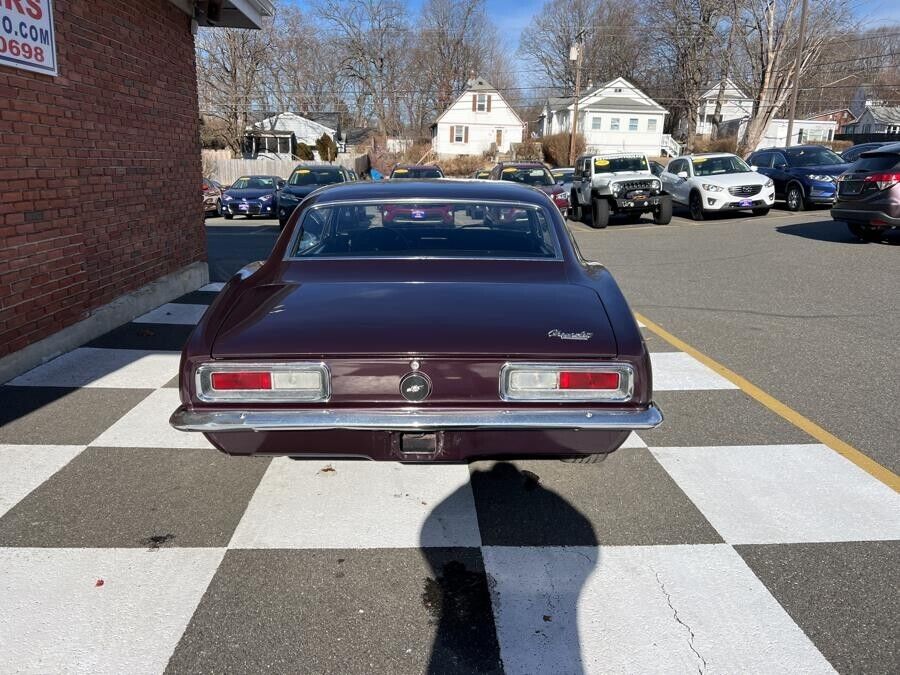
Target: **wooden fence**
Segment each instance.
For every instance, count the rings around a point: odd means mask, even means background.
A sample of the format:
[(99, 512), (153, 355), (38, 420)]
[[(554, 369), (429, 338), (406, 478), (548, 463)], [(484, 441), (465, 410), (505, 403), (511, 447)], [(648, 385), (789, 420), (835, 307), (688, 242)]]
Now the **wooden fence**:
[[(318, 164), (329, 165), (324, 162), (303, 162), (296, 160), (261, 158), (257, 159), (236, 159), (227, 156), (227, 151), (203, 150), (203, 163), (204, 177), (214, 178), (224, 185), (230, 185), (239, 177), (249, 175), (274, 175), (287, 179), (297, 164)], [(360, 174), (369, 168), (367, 155), (352, 156), (348, 155), (342, 155), (331, 165), (340, 165), (354, 170)]]

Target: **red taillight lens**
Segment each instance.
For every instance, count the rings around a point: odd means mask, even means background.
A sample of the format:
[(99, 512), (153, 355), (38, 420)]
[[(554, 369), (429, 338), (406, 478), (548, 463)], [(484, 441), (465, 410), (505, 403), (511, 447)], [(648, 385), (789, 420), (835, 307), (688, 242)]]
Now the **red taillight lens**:
[(205, 191), (209, 190), (209, 185), (205, 183), (202, 186), (202, 190)]
[(211, 374), (211, 381), (212, 387), (216, 390), (272, 390), (272, 380), (270, 372), (236, 372), (215, 372)]
[(884, 190), (900, 182), (900, 173), (877, 173), (868, 175), (863, 179), (865, 183), (874, 183), (879, 190)]
[(614, 390), (618, 389), (620, 381), (620, 374), (617, 372), (593, 372), (563, 371), (559, 373), (559, 388), (563, 390)]

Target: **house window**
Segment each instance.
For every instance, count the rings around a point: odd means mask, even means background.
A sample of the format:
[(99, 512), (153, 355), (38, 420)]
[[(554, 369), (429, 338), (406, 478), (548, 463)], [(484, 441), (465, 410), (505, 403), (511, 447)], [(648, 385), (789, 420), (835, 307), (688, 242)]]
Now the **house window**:
[(651, 132), (653, 132), (657, 130), (657, 120), (655, 119), (648, 119), (648, 123), (647, 130)]
[(620, 127), (619, 125), (620, 119), (615, 117), (610, 119), (610, 129), (613, 131), (618, 131)]
[(629, 131), (638, 131), (639, 122), (638, 118), (630, 118), (629, 121)]
[(478, 94), (477, 96), (476, 111), (481, 112), (485, 112), (487, 108), (487, 94)]
[(592, 117), (591, 128), (593, 130), (600, 130), (601, 128), (601, 117), (599, 116), (594, 116)]
[(453, 128), (453, 143), (466, 143), (466, 127), (462, 125), (455, 125)]

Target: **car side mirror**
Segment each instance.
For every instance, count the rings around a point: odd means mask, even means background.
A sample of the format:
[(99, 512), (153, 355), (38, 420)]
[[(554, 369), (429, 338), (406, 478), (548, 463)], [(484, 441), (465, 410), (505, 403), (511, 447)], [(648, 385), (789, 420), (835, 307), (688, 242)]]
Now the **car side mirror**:
[(688, 177), (688, 172), (686, 171), (679, 171), (676, 175), (680, 178), (685, 179), (689, 178)]
[(774, 169), (782, 170), (788, 167), (786, 163), (778, 163), (774, 165)]

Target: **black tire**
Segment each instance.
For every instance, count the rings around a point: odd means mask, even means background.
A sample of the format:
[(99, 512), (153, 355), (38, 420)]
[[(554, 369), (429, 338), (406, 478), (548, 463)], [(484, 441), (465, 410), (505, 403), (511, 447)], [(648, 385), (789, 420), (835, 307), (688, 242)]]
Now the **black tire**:
[(656, 210), (653, 213), (653, 222), (658, 225), (666, 225), (670, 223), (672, 218), (673, 207), (672, 200), (670, 195), (664, 195), (660, 197), (660, 203)]
[(577, 194), (573, 189), (570, 194), (570, 218), (575, 221), (582, 222), (584, 221), (584, 209), (577, 200)]
[(560, 461), (565, 463), (580, 464), (596, 464), (605, 461), (608, 457), (610, 453), (604, 453), (602, 454), (594, 454), (569, 456), (560, 458)]
[(848, 223), (848, 228), (852, 234), (861, 240), (866, 242), (875, 243), (881, 242), (883, 238), (883, 230), (856, 223)]
[(602, 229), (607, 227), (609, 223), (610, 213), (609, 202), (602, 198), (594, 198), (592, 201), (592, 210), (591, 226), (595, 229)]
[(699, 192), (692, 192), (689, 197), (689, 209), (691, 218), (696, 221), (702, 221), (706, 218), (704, 213), (702, 197)]
[(788, 186), (785, 195), (785, 201), (787, 210), (795, 212), (803, 211), (805, 207), (803, 192), (799, 184), (793, 183)]
[(763, 207), (759, 208), (752, 209), (753, 216), (765, 216), (769, 213), (770, 209), (769, 207)]
[(222, 214), (224, 215), (222, 216), (226, 219), (224, 220), (231, 220), (233, 217), (232, 213), (226, 212)]
[(217, 199), (216, 204), (216, 208), (215, 215), (218, 217), (223, 215), (223, 211), (222, 204), (220, 199)]

